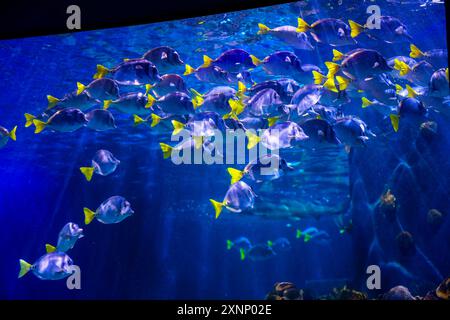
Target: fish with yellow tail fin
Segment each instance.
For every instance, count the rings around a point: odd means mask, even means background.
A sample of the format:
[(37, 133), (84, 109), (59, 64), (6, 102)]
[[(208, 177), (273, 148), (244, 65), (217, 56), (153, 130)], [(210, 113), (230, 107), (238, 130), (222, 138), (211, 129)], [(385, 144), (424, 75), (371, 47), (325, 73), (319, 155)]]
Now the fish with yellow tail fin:
[[(232, 108), (229, 101), (231, 99), (243, 102), (246, 97), (243, 92), (228, 86), (219, 86), (213, 88), (205, 94), (202, 94), (197, 91), (191, 88), (190, 90), (193, 96), (192, 100), (196, 100), (201, 99), (202, 103), (201, 106), (201, 110), (205, 112), (214, 112), (222, 116), (226, 115), (231, 116)], [(246, 86), (242, 82), (241, 90)]]
[[(287, 116), (289, 111), (283, 102), (280, 95), (272, 88), (267, 88), (259, 91), (254, 94), (251, 98), (246, 101), (246, 107), (245, 105), (246, 114), (250, 115), (254, 117), (259, 117), (268, 118), (278, 116)], [(240, 112), (236, 114), (240, 114)]]
[(226, 243), (227, 250), (236, 250), (240, 252), (241, 261), (245, 259), (245, 252), (247, 252), (252, 246), (252, 245), (249, 239), (245, 237), (240, 237), (234, 240), (227, 240)]
[(353, 80), (364, 80), (372, 77), (376, 75), (392, 71), (392, 68), (388, 65), (386, 60), (378, 51), (370, 49), (358, 49), (347, 55), (342, 61), (340, 65), (333, 62), (324, 62), (328, 69), (327, 77), (329, 78), (335, 75), (342, 75), (337, 72), (342, 72), (344, 75)]
[(286, 238), (284, 237), (280, 237), (273, 241), (268, 240), (267, 244), (270, 248), (274, 250), (275, 253), (280, 253), (289, 251), (291, 249), (291, 245), (290, 241)]
[(160, 143), (160, 147), (163, 153), (164, 160), (165, 159), (170, 158), (172, 153), (173, 147), (164, 143)]
[(279, 178), (288, 172), (295, 170), (286, 160), (275, 154), (267, 154), (256, 159), (247, 164), (243, 170), (238, 170), (231, 167), (227, 169), (231, 177), (231, 185), (239, 181), (244, 177), (247, 177), (257, 183), (260, 183), (266, 181), (271, 181)]
[(16, 126), (12, 129), (9, 131), (5, 128), (1, 126), (0, 127), (0, 148), (2, 148), (5, 146), (9, 139), (16, 141), (16, 134), (17, 126)]
[(299, 58), (295, 53), (288, 51), (277, 51), (264, 58), (260, 63), (263, 69), (267, 74), (272, 75), (289, 77), (301, 83), (307, 83), (311, 81), (311, 75), (312, 71), (322, 72), (318, 66), (311, 64), (303, 64)]
[(312, 71), (314, 82), (314, 84), (319, 85), (323, 84), (327, 79), (328, 78), (324, 75), (314, 70)]
[(210, 201), (214, 208), (216, 220), (220, 215), (224, 208), (231, 212), (235, 213), (239, 213), (253, 208), (256, 195), (252, 189), (252, 188), (242, 181), (238, 181), (230, 186), (226, 193), (223, 201), (221, 202), (211, 199)]
[(198, 107), (203, 104), (203, 98), (197, 96), (191, 97), (185, 93), (181, 92), (173, 92), (161, 97), (157, 100), (155, 102), (162, 110), (165, 114), (174, 115), (185, 116), (183, 115), (193, 114)]
[(100, 222), (104, 224), (112, 224), (119, 223), (128, 217), (134, 214), (130, 204), (124, 197), (118, 196), (112, 196), (106, 200), (99, 206), (95, 212), (87, 208), (84, 208), (85, 224), (89, 224), (95, 219)]
[(56, 247), (46, 243), (46, 253), (57, 252), (66, 252), (74, 247), (77, 241), (78, 240), (84, 237), (83, 233), (83, 229), (81, 228), (75, 223), (69, 222), (62, 228), (58, 235), (58, 239)]
[(83, 93), (87, 93), (90, 97), (99, 101), (109, 100), (113, 100), (118, 99), (120, 94), (119, 91), (119, 84), (115, 80), (107, 78), (100, 78), (102, 79), (97, 79), (93, 81), (87, 85), (77, 82), (77, 89), (76, 94), (80, 95)]
[[(406, 125), (418, 128), (419, 124), (425, 120), (427, 114), (427, 110), (424, 104), (419, 100), (414, 97), (406, 97), (399, 102), (397, 109), (397, 113), (391, 114), (390, 118), (392, 126), (396, 133), (399, 129), (400, 120)], [(412, 92), (408, 94), (414, 95)]]
[(146, 94), (150, 94), (150, 90), (156, 95), (154, 96), (158, 98), (170, 93), (175, 92), (183, 92), (187, 93), (187, 86), (182, 76), (175, 74), (165, 74), (161, 76), (160, 81), (153, 84), (146, 84)]
[(253, 246), (247, 251), (245, 256), (244, 258), (248, 257), (251, 261), (264, 261), (272, 258), (276, 256), (276, 254), (274, 250), (266, 243), (262, 244), (257, 244)]
[(149, 94), (144, 94), (140, 92), (136, 93), (135, 92), (122, 95), (119, 99), (113, 100), (104, 100), (104, 109), (112, 108), (122, 113), (132, 115), (145, 116), (150, 115), (153, 111), (153, 107), (157, 100), (153, 96)]
[(219, 84), (227, 85), (233, 83), (233, 78), (231, 74), (227, 71), (215, 65), (211, 65), (207, 67), (200, 67), (196, 69), (186, 64), (185, 69), (184, 76), (193, 75), (200, 81), (205, 82)]
[(176, 120), (172, 120), (171, 122), (173, 126), (174, 130), (173, 129), (172, 135), (176, 135), (178, 134), (184, 129), (185, 125), (185, 124), (180, 122)]
[(106, 75), (107, 75), (119, 83), (123, 85), (144, 85), (150, 83), (152, 84), (161, 80), (160, 76), (156, 67), (153, 63), (145, 59), (129, 59), (131, 60), (124, 61), (115, 67), (110, 69), (102, 65), (98, 64), (97, 67), (97, 71), (92, 78), (97, 79), (104, 79)]
[(99, 79), (104, 78), (107, 74), (111, 72), (111, 70), (103, 66), (104, 65), (97, 64), (97, 72), (94, 74), (93, 79)]
[(297, 123), (290, 121), (285, 121), (281, 122), (278, 122), (266, 130), (262, 130), (262, 133), (260, 137), (256, 136), (257, 137), (256, 142), (261, 141), (262, 145), (270, 150), (274, 150), (286, 148), (289, 148), (298, 144), (300, 145), (309, 138), (305, 133), (301, 127)]
[(151, 128), (152, 128), (158, 125), (163, 119), (162, 117), (156, 114), (152, 113), (148, 118), (144, 119), (137, 115), (133, 115), (133, 120), (134, 126), (137, 126), (141, 124), (149, 124)]
[(53, 109), (56, 106), (63, 108), (75, 108), (79, 109), (83, 111), (90, 109), (102, 103), (98, 100), (93, 98), (86, 92), (88, 91), (84, 91), (79, 94), (76, 92), (72, 92), (65, 95), (61, 98), (57, 98), (51, 95), (47, 95), (47, 99), (48, 103), (47, 110)]
[(367, 108), (369, 106), (375, 104), (373, 103), (375, 102), (371, 101), (365, 97), (362, 97), (362, 108)]
[(305, 32), (299, 32), (296, 27), (292, 26), (282, 26), (271, 29), (265, 25), (259, 22), (258, 26), (259, 30), (258, 30), (257, 34), (261, 35), (265, 35), (267, 34), (272, 36), (297, 49), (310, 51), (314, 49), (314, 47), (311, 43), (308, 36)]
[(249, 150), (255, 147), (261, 140), (261, 138), (257, 135), (254, 133), (250, 131), (246, 131), (246, 135), (248, 140), (247, 147)]
[(371, 28), (366, 25), (359, 24), (352, 20), (348, 20), (351, 30), (351, 37), (354, 38), (358, 37), (362, 32), (368, 37), (374, 40), (381, 41), (387, 43), (391, 43), (406, 42), (412, 39), (408, 33), (407, 28), (399, 19), (391, 16), (380, 16), (378, 20), (380, 26), (376, 28)]
[(63, 279), (67, 277), (73, 273), (72, 267), (73, 263), (72, 259), (64, 252), (51, 252), (53, 253), (48, 253), (39, 258), (33, 265), (21, 259), (19, 260), (20, 268), (18, 279), (24, 276), (30, 271), (38, 278), (42, 280), (59, 280)]
[(87, 181), (91, 181), (94, 173), (103, 176), (107, 176), (113, 173), (117, 168), (121, 161), (114, 157), (114, 156), (109, 150), (99, 149), (95, 154), (91, 161), (91, 167), (81, 167), (80, 170), (85, 177)]
[(348, 45), (355, 44), (355, 40), (351, 36), (351, 32), (350, 28), (346, 23), (339, 19), (329, 18), (321, 19), (311, 24), (311, 25), (301, 18), (298, 18), (298, 23), (297, 32), (309, 32), (312, 37), (316, 42), (321, 43), (325, 43), (334, 46)]
[(250, 54), (246, 50), (235, 48), (237, 49), (231, 49), (224, 52), (218, 57), (215, 60), (206, 55), (203, 56), (204, 64), (199, 68), (206, 68), (212, 66), (217, 66), (223, 70), (232, 73), (239, 73), (246, 70), (254, 68), (257, 66), (254, 62)]
[(87, 120), (85, 114), (78, 109), (67, 108), (60, 110), (55, 113), (45, 122), (36, 118), (35, 117), (32, 121), (35, 126), (35, 133), (37, 134), (48, 128), (54, 131), (63, 132), (72, 132), (77, 130), (86, 125), (88, 121)]
[(151, 49), (144, 54), (141, 58), (152, 62), (156, 66), (157, 70), (163, 73), (167, 73), (172, 70), (184, 65), (184, 63), (181, 58), (178, 52), (174, 49), (170, 47), (166, 46), (156, 47)]
[(434, 68), (443, 68), (447, 67), (448, 63), (448, 53), (446, 49), (436, 49), (430, 50), (425, 52), (421, 50), (416, 46), (412, 43), (410, 46), (410, 57), (414, 59), (416, 58), (420, 58), (424, 59), (428, 62), (434, 66)]
[(298, 239), (302, 239), (302, 237), (305, 243), (315, 240), (315, 242), (328, 242), (330, 238), (329, 234), (326, 231), (320, 230), (315, 227), (310, 227), (302, 231), (302, 230), (298, 229), (296, 231), (296, 238)]

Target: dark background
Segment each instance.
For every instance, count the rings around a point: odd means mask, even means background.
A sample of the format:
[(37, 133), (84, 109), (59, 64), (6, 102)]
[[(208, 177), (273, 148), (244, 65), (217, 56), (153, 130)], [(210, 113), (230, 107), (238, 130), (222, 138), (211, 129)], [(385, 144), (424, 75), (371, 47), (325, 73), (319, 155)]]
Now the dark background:
[(7, 39), (60, 33), (75, 32), (67, 29), (66, 21), (69, 16), (66, 12), (68, 5), (78, 5), (81, 10), (81, 31), (103, 28), (116, 27), (178, 19), (253, 8), (281, 3), (294, 2), (283, 0), (172, 0), (167, 1), (147, 0), (108, 1), (104, 0), (66, 0), (52, 1), (48, 0), (32, 1), (15, 0), (2, 2), (0, 9), (0, 39)]

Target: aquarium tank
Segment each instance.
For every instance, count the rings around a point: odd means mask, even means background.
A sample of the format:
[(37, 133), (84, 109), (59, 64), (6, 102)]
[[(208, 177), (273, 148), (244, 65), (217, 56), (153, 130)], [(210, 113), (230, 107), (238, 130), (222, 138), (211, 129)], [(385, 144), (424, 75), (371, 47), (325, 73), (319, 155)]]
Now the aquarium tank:
[(428, 0), (328, 1), (306, 0), (278, 5), (142, 25), (0, 41), (0, 299), (229, 299), (310, 300), (327, 299), (448, 300), (450, 291), (450, 108), (445, 2)]

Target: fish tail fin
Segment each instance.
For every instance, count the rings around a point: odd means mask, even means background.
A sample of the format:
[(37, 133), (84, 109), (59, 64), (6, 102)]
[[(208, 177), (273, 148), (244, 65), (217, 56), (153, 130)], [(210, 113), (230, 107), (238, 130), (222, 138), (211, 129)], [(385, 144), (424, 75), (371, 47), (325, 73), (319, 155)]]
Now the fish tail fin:
[(239, 81), (238, 84), (238, 89), (237, 96), (241, 99), (244, 95), (247, 90), (246, 86), (243, 82)]
[(342, 60), (344, 58), (344, 54), (341, 52), (335, 49), (333, 49), (333, 57), (332, 61), (334, 61), (332, 62)]
[(244, 171), (238, 170), (231, 167), (230, 166), (227, 170), (231, 177), (231, 182), (229, 183), (233, 184), (241, 180), (245, 173)]
[(314, 84), (318, 85), (322, 84), (325, 80), (326, 78), (327, 80), (326, 76), (314, 70), (312, 71), (314, 82)]
[(242, 261), (245, 260), (246, 255), (245, 254), (245, 250), (242, 248), (240, 248), (240, 258)]
[(267, 26), (261, 23), (258, 23), (258, 27), (259, 29), (257, 33), (257, 34), (262, 35), (267, 34), (270, 30), (271, 29)]
[(304, 32), (310, 29), (311, 27), (308, 23), (301, 18), (298, 18), (298, 21), (297, 32)]
[(351, 37), (354, 38), (358, 36), (364, 29), (364, 26), (361, 25), (352, 20), (348, 20), (351, 31)]
[(34, 119), (33, 122), (34, 126), (35, 124), (35, 129), (34, 133), (37, 134), (43, 131), (45, 128), (47, 124), (47, 123), (42, 121), (38, 119)]
[(418, 93), (418, 92), (415, 91), (410, 85), (406, 84), (406, 88), (408, 93), (408, 97), (414, 98), (417, 97)]
[(110, 106), (112, 104), (112, 100), (104, 100), (103, 107), (104, 110), (107, 110)]
[(182, 123), (176, 120), (172, 120), (171, 122), (174, 129), (172, 133), (172, 135), (176, 135), (180, 133), (184, 128), (185, 125)]
[(398, 94), (404, 89), (398, 84), (395, 85), (396, 90), (396, 94)]
[(36, 117), (31, 114), (27, 113), (24, 114), (26, 120), (25, 127), (28, 127), (32, 125), (33, 123), (33, 121)]
[(50, 244), (46, 244), (45, 246), (46, 250), (46, 253), (51, 253), (56, 251), (56, 247), (54, 247), (54, 246)]
[(163, 153), (163, 158), (166, 159), (170, 157), (172, 153), (173, 147), (169, 146), (169, 145), (164, 143), (160, 143), (160, 147)]
[(273, 116), (275, 117), (270, 117), (267, 119), (268, 123), (268, 126), (271, 127), (277, 122), (280, 117), (278, 116)]
[(192, 98), (192, 102), (194, 109), (195, 110), (199, 108), (204, 102), (204, 98), (201, 96), (194, 96), (196, 97)]
[(252, 63), (256, 66), (258, 66), (262, 64), (263, 62), (255, 56), (254, 55), (250, 55), (250, 57), (252, 61)]
[(15, 126), (9, 133), (9, 137), (14, 141), (16, 141), (16, 134), (17, 126)]
[(418, 47), (413, 44), (410, 44), (410, 57), (412, 58), (416, 58), (424, 56), (424, 54)]
[(133, 120), (134, 126), (136, 126), (140, 124), (145, 123), (145, 120), (140, 117), (137, 115), (133, 115)]
[(246, 135), (248, 139), (247, 149), (251, 149), (257, 145), (260, 142), (261, 138), (257, 135), (253, 133), (250, 131), (246, 131)]
[(241, 114), (244, 110), (245, 108), (245, 104), (240, 100), (235, 100), (231, 98), (230, 98), (228, 102), (231, 109), (233, 113), (237, 115)]
[(202, 97), (203, 99), (203, 94), (199, 93), (199, 92), (192, 88), (190, 89), (191, 93), (195, 96), (193, 97)]
[(325, 64), (328, 70), (327, 78), (331, 78), (332, 77), (339, 71), (340, 65), (333, 62), (327, 61)]
[(106, 74), (108, 74), (111, 70), (107, 68), (100, 64), (97, 64), (97, 71), (94, 75), (93, 78), (95, 79), (99, 79), (104, 78)]
[(86, 88), (87, 87), (80, 82), (77, 82), (77, 95), (80, 95)]
[(203, 67), (208, 67), (212, 64), (214, 60), (208, 56), (207, 55), (203, 55), (203, 62), (204, 62), (202, 66)]
[(397, 132), (399, 128), (399, 116), (394, 114), (391, 114), (390, 117), (391, 123), (393, 128), (395, 132)]
[(404, 62), (397, 59), (395, 59), (394, 62), (394, 69), (399, 71), (400, 76), (404, 76), (408, 74), (412, 70), (409, 66), (409, 65)]
[(20, 265), (20, 269), (18, 277), (19, 278), (23, 277), (23, 276), (29, 272), (32, 266), (32, 265), (27, 262), (24, 260), (20, 259), (19, 261)]
[(230, 113), (224, 115), (224, 116), (221, 118), (225, 120), (231, 118), (236, 120), (240, 120), (239, 119), (236, 114), (232, 111), (228, 112)]
[(306, 233), (305, 235), (304, 233), (304, 242), (309, 242), (311, 239), (312, 238), (310, 234)]
[(231, 250), (231, 249), (233, 246), (234, 245), (232, 241), (230, 240), (226, 240), (227, 250)]
[(157, 115), (152, 113), (151, 116), (152, 120), (151, 125), (151, 127), (155, 127), (158, 123), (159, 124), (162, 118), (161, 117)]
[(217, 219), (220, 215), (224, 206), (224, 204), (223, 202), (219, 202), (212, 199), (210, 199), (210, 201), (212, 204), (214, 208), (215, 212), (215, 218)]
[(195, 149), (200, 149), (203, 143), (204, 138), (202, 137), (204, 136), (192, 136), (192, 137), (194, 141), (194, 145)]
[(342, 77), (343, 76), (336, 76), (336, 80), (339, 86), (339, 91), (344, 91), (348, 86), (350, 82), (350, 79)]
[(189, 65), (187, 63), (185, 66), (185, 71), (183, 75), (188, 76), (186, 75), (190, 75), (194, 73), (195, 73), (195, 69)]
[(363, 97), (361, 98), (362, 102), (362, 108), (367, 108), (369, 106), (375, 104), (373, 103), (375, 102), (371, 101), (365, 97)]
[(95, 167), (80, 167), (80, 170), (81, 172), (85, 177), (88, 182), (92, 179)]
[(148, 95), (150, 90), (153, 88), (153, 85), (149, 84), (146, 84), (145, 87), (146, 88), (145, 95)]
[(148, 109), (152, 107), (156, 101), (156, 100), (151, 94), (147, 94), (147, 102), (145, 106), (146, 109)]
[(302, 235), (302, 231), (298, 229), (296, 231), (296, 238), (299, 239), (300, 239)]
[(96, 214), (96, 213), (88, 208), (85, 207), (83, 210), (85, 218), (85, 224), (87, 225), (91, 223), (94, 218)]
[(61, 100), (51, 95), (47, 95), (48, 104), (47, 109), (50, 109), (57, 105), (57, 103)]
[(338, 92), (338, 90), (337, 88), (333, 77), (329, 78), (328, 78), (322, 86), (330, 91), (334, 92)]

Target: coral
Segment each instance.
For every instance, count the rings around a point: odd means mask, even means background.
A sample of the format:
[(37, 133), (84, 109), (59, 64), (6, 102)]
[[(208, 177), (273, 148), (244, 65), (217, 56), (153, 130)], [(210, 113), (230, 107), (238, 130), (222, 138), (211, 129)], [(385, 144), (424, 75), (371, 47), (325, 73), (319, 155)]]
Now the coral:
[(416, 298), (410, 293), (409, 289), (403, 286), (400, 285), (390, 289), (388, 292), (381, 296), (382, 301), (383, 300), (416, 300)]
[(389, 188), (380, 198), (380, 202), (379, 207), (380, 210), (386, 218), (387, 219), (391, 221), (395, 218), (396, 208), (396, 198)]
[(293, 283), (287, 282), (281, 282), (279, 283), (275, 283), (275, 284), (271, 292), (269, 292), (266, 296), (266, 300), (303, 300), (303, 291), (296, 288), (296, 287)]
[(427, 222), (430, 227), (434, 230), (437, 230), (441, 225), (444, 219), (444, 218), (443, 214), (439, 211), (435, 209), (430, 209), (427, 214)]
[(407, 256), (413, 255), (416, 251), (414, 240), (412, 236), (409, 232), (405, 231), (402, 231), (397, 235), (396, 240), (399, 251), (402, 255)]

